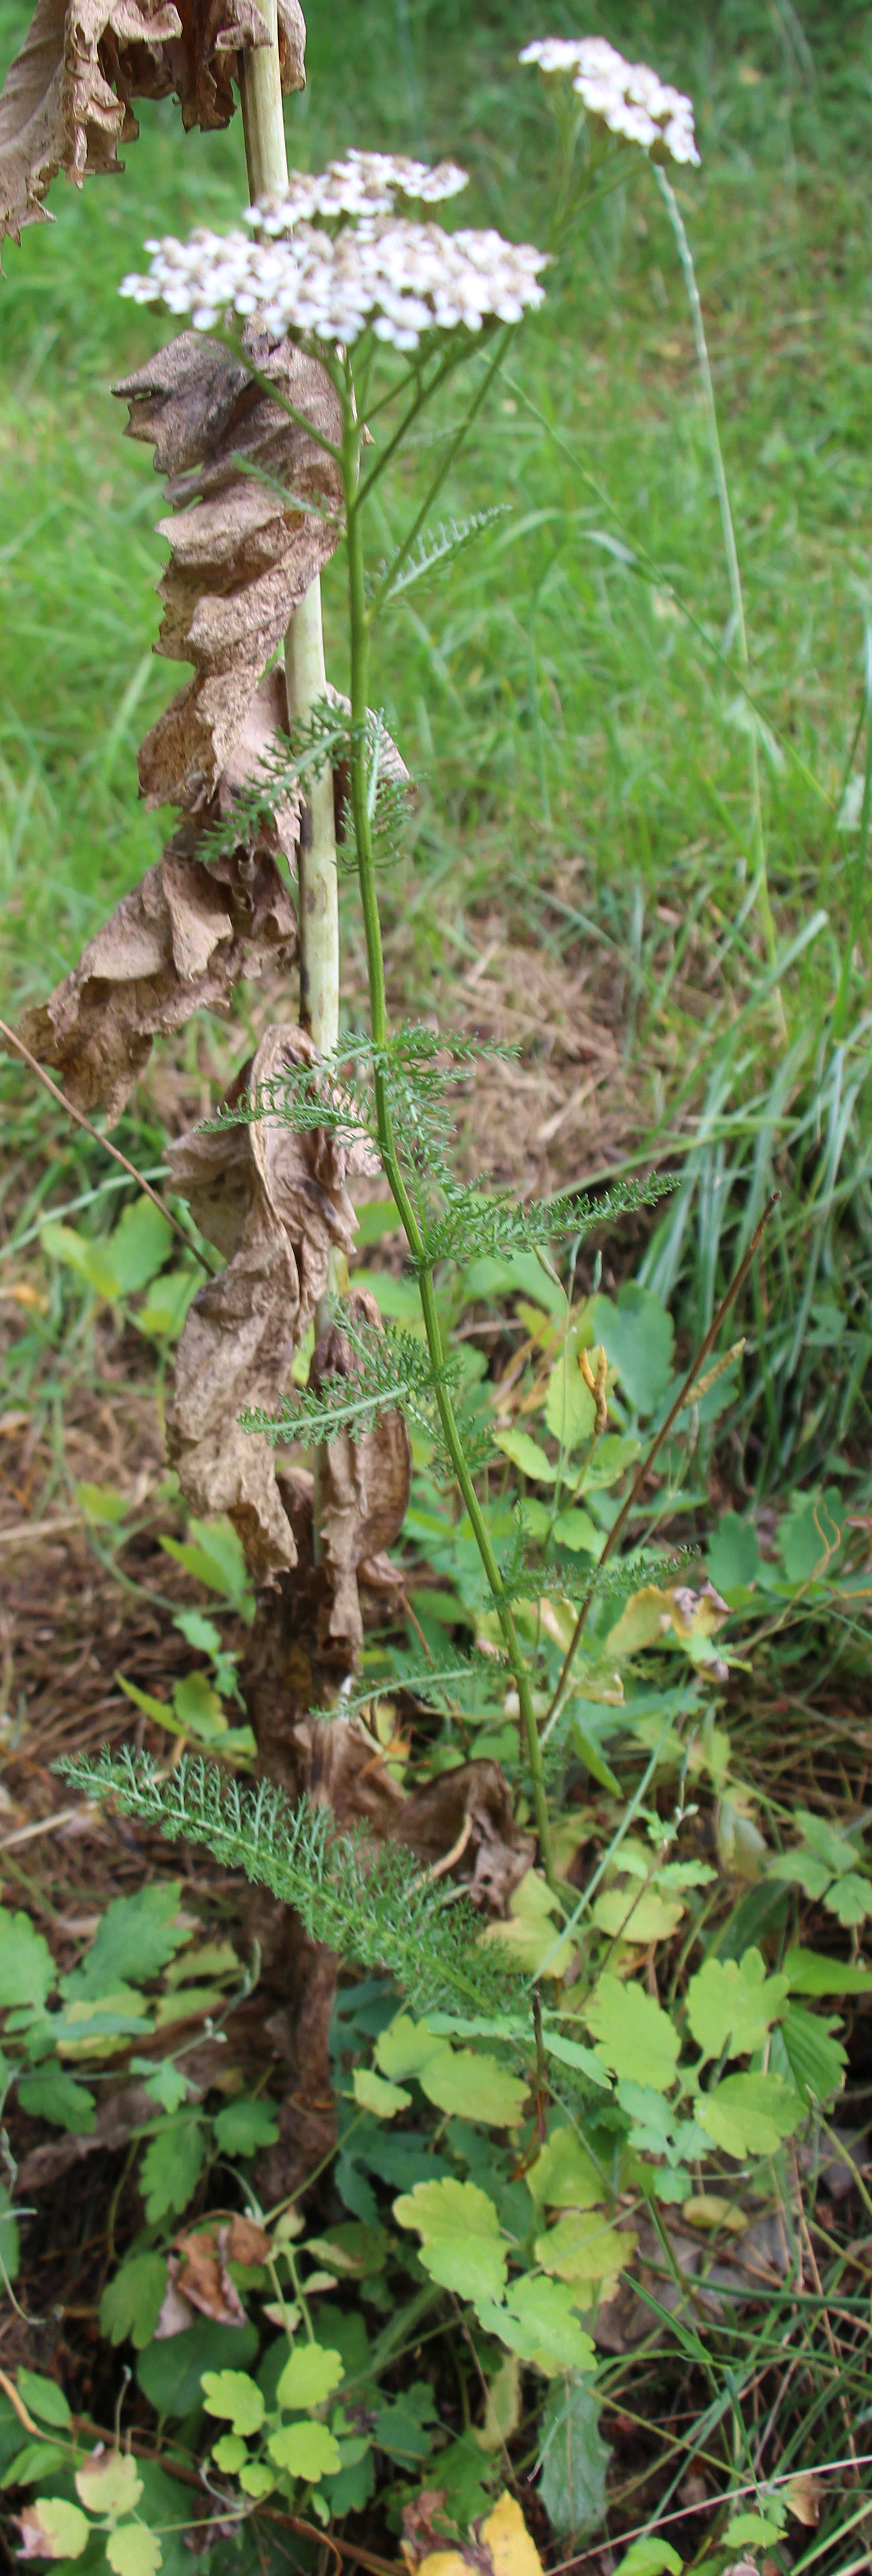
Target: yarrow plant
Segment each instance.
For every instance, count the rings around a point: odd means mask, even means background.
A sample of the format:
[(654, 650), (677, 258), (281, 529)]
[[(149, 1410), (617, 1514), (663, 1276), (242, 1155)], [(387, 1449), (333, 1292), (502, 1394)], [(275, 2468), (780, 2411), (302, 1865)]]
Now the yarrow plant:
[(590, 114), (599, 117), (610, 131), (648, 150), (662, 144), (675, 162), (699, 165), (700, 158), (695, 139), (693, 103), (689, 97), (661, 81), (655, 70), (643, 63), (630, 63), (605, 39), (594, 37), (576, 40), (548, 37), (532, 41), (519, 54), (521, 64), (536, 64), (546, 76), (573, 74), (572, 87)]

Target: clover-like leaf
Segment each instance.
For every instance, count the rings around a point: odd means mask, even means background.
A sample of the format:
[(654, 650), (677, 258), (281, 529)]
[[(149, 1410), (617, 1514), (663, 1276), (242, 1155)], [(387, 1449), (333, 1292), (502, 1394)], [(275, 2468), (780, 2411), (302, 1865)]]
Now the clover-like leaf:
[(120, 2525), (108, 2535), (106, 2543), (106, 2557), (114, 2576), (156, 2576), (163, 2563), (162, 2548), (158, 2536), (142, 2522), (130, 2521)]
[(344, 2368), (339, 2352), (315, 2344), (300, 2344), (293, 2350), (280, 2375), (276, 2392), (278, 2406), (287, 2410), (315, 2408), (322, 2403), (340, 2383), (344, 2375)]
[(277, 2466), (310, 2483), (316, 2483), (325, 2476), (334, 2474), (342, 2467), (342, 2456), (339, 2443), (326, 2426), (316, 2421), (304, 2420), (280, 2428), (269, 2437), (268, 2450)]
[(715, 2144), (740, 2161), (747, 2155), (769, 2155), (776, 2152), (782, 2138), (791, 2134), (806, 2114), (800, 2096), (776, 2074), (735, 2073), (721, 2079), (711, 2092), (700, 2096), (695, 2107), (696, 2120)]
[(400, 2196), (392, 2207), (399, 2225), (417, 2230), (421, 2238), (421, 2261), (434, 2281), (468, 2299), (500, 2300), (506, 2280), (506, 2255), (500, 2239), (498, 2214), (490, 2198), (474, 2184), (450, 2177), (416, 2184), (413, 2192)]
[(591, 2211), (572, 2211), (563, 2217), (545, 2234), (535, 2239), (535, 2259), (547, 2273), (556, 2275), (565, 2282), (593, 2282), (614, 2276), (630, 2261), (638, 2241), (634, 2232), (614, 2229), (601, 2212)]
[(596, 2055), (617, 2077), (628, 2077), (661, 2092), (668, 2090), (674, 2079), (679, 2052), (679, 2037), (664, 2010), (636, 1983), (624, 1984), (614, 1976), (601, 1976), (586, 2007), (586, 2019), (596, 2041)]
[(81, 2503), (91, 2514), (114, 2523), (134, 2512), (142, 2496), (143, 2486), (137, 2471), (137, 2462), (132, 2456), (115, 2451), (85, 2462), (76, 2472), (75, 2484)]
[(229, 2420), (233, 2434), (246, 2436), (259, 2431), (265, 2416), (265, 2399), (256, 2382), (246, 2373), (231, 2369), (207, 2371), (202, 2376), (203, 2405), (208, 2414)]
[(740, 1961), (707, 1959), (688, 1986), (687, 2006), (689, 2027), (705, 2058), (718, 2058), (726, 2048), (731, 2055), (750, 2053), (762, 2046), (770, 2027), (783, 2013), (789, 1992), (789, 1979), (782, 1975), (768, 1977), (761, 1952), (753, 1947), (745, 1952)]

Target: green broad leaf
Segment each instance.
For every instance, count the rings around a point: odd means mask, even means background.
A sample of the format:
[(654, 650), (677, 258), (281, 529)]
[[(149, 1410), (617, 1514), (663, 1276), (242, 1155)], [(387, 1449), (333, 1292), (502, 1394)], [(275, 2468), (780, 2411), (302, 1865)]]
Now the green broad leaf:
[(11, 2213), (11, 2193), (7, 2185), (0, 2183), (0, 2278), (11, 2284), (17, 2279), (20, 2267), (20, 2247), (17, 2220)]
[(490, 2198), (474, 2184), (450, 2177), (439, 2181), (421, 2183), (393, 2203), (393, 2214), (400, 2226), (417, 2230), (421, 2239), (421, 2261), (431, 2277), (441, 2285), (468, 2299), (501, 2299), (506, 2279), (506, 2254), (500, 2239), (498, 2214)]
[(583, 2210), (596, 2206), (604, 2198), (604, 2183), (592, 2160), (582, 2146), (574, 2130), (568, 2124), (554, 2129), (525, 2175), (527, 2187), (537, 2207), (572, 2207)]
[(776, 2074), (740, 2073), (725, 2076), (710, 2093), (697, 2097), (694, 2117), (713, 2143), (741, 2162), (748, 2155), (774, 2155), (782, 2139), (793, 2132), (804, 2116), (804, 2108), (796, 2092)]
[(215, 2138), (221, 2153), (231, 2158), (247, 2158), (276, 2141), (279, 2134), (277, 2113), (273, 2103), (264, 2099), (249, 2100), (239, 2099), (230, 2103), (216, 2115), (213, 2123)]
[(336, 2350), (309, 2343), (295, 2347), (281, 2373), (276, 2392), (278, 2405), (284, 2410), (313, 2409), (322, 2404), (340, 2384), (345, 2374), (342, 2358)]
[(534, 2241), (535, 2260), (544, 2271), (570, 2283), (592, 2283), (615, 2276), (630, 2262), (638, 2240), (632, 2231), (618, 2231), (610, 2225), (606, 2217), (596, 2210), (573, 2211), (558, 2219), (553, 2227)]
[(337, 2472), (343, 2466), (339, 2443), (326, 2426), (316, 2421), (304, 2421), (278, 2428), (269, 2438), (268, 2447), (270, 2456), (279, 2467), (311, 2484), (317, 2484), (323, 2477)]
[(246, 2462), (248, 2457), (246, 2442), (242, 2437), (231, 2433), (223, 2435), (213, 2444), (211, 2456), (220, 2470), (227, 2474), (236, 2474)]
[[(59, 2560), (75, 2560), (82, 2555), (91, 2536), (91, 2529), (86, 2517), (78, 2507), (60, 2498), (39, 2498), (32, 2509), (28, 2527), (28, 2536), (31, 2542), (29, 2554)], [(44, 2544), (38, 2551), (34, 2549), (31, 2535), (36, 2536), (34, 2516), (38, 2517), (38, 2533)]]
[(459, 2051), (449, 2049), (423, 2069), (419, 2080), (428, 2099), (444, 2112), (491, 2126), (515, 2128), (522, 2119), (529, 2088), (525, 2082), (515, 2077), (493, 2057), (470, 2049)]
[(750, 2054), (762, 2046), (772, 2025), (784, 2012), (790, 1985), (785, 1975), (768, 1976), (761, 1951), (750, 1947), (740, 1961), (708, 1959), (689, 1982), (687, 2002), (689, 2028), (705, 2059), (718, 2059), (726, 2048), (730, 2055)]
[(841, 2088), (848, 2060), (845, 2048), (830, 2034), (842, 2026), (838, 2020), (811, 2013), (795, 2002), (791, 2001), (781, 2026), (787, 2058), (794, 2081), (804, 2102), (813, 2100), (822, 2106)]
[(402, 1224), (399, 1212), (393, 1199), (373, 1200), (356, 1209), (356, 1250), (366, 1249), (372, 1244), (381, 1240), (385, 1233), (396, 1230)]
[(546, 2029), (544, 2033), (545, 2053), (584, 2074), (590, 2082), (602, 2089), (610, 2090), (610, 2080), (592, 2051), (575, 2041), (567, 2039), (563, 2034)]
[(64, 2452), (57, 2444), (38, 2440), (27, 2443), (6, 2466), (0, 2479), (0, 2488), (36, 2484), (55, 2476), (70, 2464)]
[(206, 2138), (203, 2126), (195, 2117), (164, 2121), (149, 2142), (140, 2171), (140, 2187), (144, 2195), (146, 2220), (150, 2225), (170, 2212), (182, 2213), (187, 2209), (205, 2160)]
[(94, 1941), (81, 1965), (61, 1981), (60, 1990), (65, 1997), (97, 1997), (112, 1994), (126, 1981), (137, 1987), (155, 1977), (191, 1935), (176, 1923), (181, 1897), (181, 1882), (172, 1880), (143, 1887), (134, 1896), (115, 1899), (104, 1914)]
[(753, 1523), (742, 1519), (734, 1512), (726, 1512), (720, 1519), (708, 1546), (706, 1563), (709, 1579), (723, 1596), (742, 1588), (754, 1588), (759, 1573), (761, 1557), (756, 1530)]
[(433, 2434), (428, 2428), (439, 2421), (431, 2389), (426, 2382), (416, 2382), (394, 2403), (381, 2407), (372, 2428), (372, 2439), (376, 2446), (404, 2465), (411, 2467), (427, 2458), (433, 2446)]
[(419, 2077), (430, 2063), (447, 2052), (444, 2036), (433, 2034), (426, 2021), (414, 2022), (408, 2014), (401, 2014), (378, 2035), (374, 2054), (380, 2073), (392, 2081), (403, 2082), (411, 2077)]
[(400, 2111), (409, 2107), (412, 2097), (404, 2088), (389, 2081), (368, 2069), (355, 2068), (353, 2076), (354, 2097), (360, 2108), (371, 2112), (378, 2118), (391, 2119)]
[(209, 1522), (189, 1521), (190, 1539), (183, 1543), (165, 1536), (159, 1542), (196, 1580), (221, 1597), (250, 1624), (254, 1614), (254, 1599), (249, 1587), (247, 1571), (241, 1542), (231, 1522), (223, 1517)]
[(106, 2559), (115, 2576), (156, 2576), (163, 2563), (163, 2551), (157, 2534), (141, 2521), (131, 2521), (118, 2526), (106, 2539)]
[(199, 1609), (184, 1609), (175, 1615), (173, 1625), (185, 1638), (194, 1650), (217, 1656), (221, 1651), (221, 1634), (214, 1621)]
[(673, 2134), (674, 2115), (663, 2094), (651, 2087), (639, 2084), (625, 2078), (617, 2082), (616, 2093), (618, 2103), (631, 2119), (630, 2143), (641, 2153), (662, 2156)]
[(74, 1270), (99, 1297), (105, 1300), (117, 1298), (119, 1289), (109, 1249), (110, 1238), (89, 1241), (74, 1229), (54, 1220), (47, 1220), (40, 1228), (40, 1238), (43, 1254)]
[(136, 1311), (133, 1319), (138, 1330), (156, 1339), (176, 1340), (180, 1335), (193, 1297), (203, 1280), (203, 1271), (182, 1267), (164, 1274), (155, 1284), (145, 1304)]
[(137, 2385), (159, 2416), (182, 2419), (202, 2404), (201, 2380), (205, 2370), (249, 2367), (256, 2359), (260, 2339), (256, 2325), (228, 2327), (203, 2318), (193, 2326), (172, 2337), (152, 2342), (140, 2352), (136, 2367)]
[(677, 2550), (654, 2534), (634, 2540), (619, 2562), (614, 2576), (682, 2576), (683, 2563)]
[(175, 2113), (185, 2101), (191, 2089), (189, 2081), (170, 2058), (155, 2065), (148, 2059), (131, 2059), (131, 2072), (145, 2074), (146, 2079), (144, 2089), (157, 2108), (170, 2114)]
[(571, 1748), (577, 1753), (592, 1777), (612, 1794), (620, 1797), (622, 1793), (621, 1784), (606, 1760), (600, 1744), (585, 1723), (576, 1715), (571, 1719), (570, 1734)]
[(580, 1370), (578, 1327), (569, 1332), (564, 1350), (549, 1376), (545, 1407), (545, 1425), (565, 1452), (571, 1453), (592, 1436), (595, 1425), (595, 1402)]
[(12, 1913), (5, 1905), (0, 1908), (0, 2007), (42, 2006), (55, 1983), (55, 1967), (48, 1945), (42, 1935), (35, 1930), (28, 1915), (22, 1911)]
[(129, 1499), (118, 1492), (114, 1487), (97, 1485), (86, 1480), (76, 1484), (74, 1488), (75, 1497), (88, 1521), (94, 1524), (109, 1527), (119, 1527), (125, 1522), (132, 1507)]
[(39, 2071), (22, 2079), (17, 2087), (22, 2107), (30, 2116), (44, 2120), (79, 2135), (90, 2135), (96, 2126), (96, 2103), (94, 2094), (55, 2065)]
[(534, 1251), (517, 1251), (504, 1257), (486, 1255), (474, 1260), (463, 1275), (461, 1291), (463, 1305), (515, 1295), (529, 1298), (542, 1310), (560, 1319), (566, 1314), (566, 1299), (558, 1281), (545, 1269)]
[(187, 1732), (210, 1744), (227, 1731), (228, 1723), (220, 1697), (214, 1685), (203, 1672), (195, 1671), (175, 1683), (173, 1695), (173, 1710), (179, 1725)]
[(494, 1435), (495, 1444), (525, 1476), (540, 1483), (554, 1484), (557, 1473), (557, 1465), (549, 1460), (545, 1451), (530, 1435), (521, 1430), (508, 1429), (496, 1431)]
[(275, 2489), (276, 2480), (266, 2463), (250, 2460), (244, 2464), (239, 2473), (239, 2482), (244, 2492), (260, 2502)]
[(126, 1296), (148, 1285), (162, 1267), (172, 1247), (173, 1231), (169, 1219), (160, 1212), (149, 1199), (144, 1196), (125, 1208), (105, 1247), (105, 1255), (116, 1283), (115, 1293)]
[(100, 2333), (116, 2346), (128, 2339), (139, 2352), (152, 2341), (166, 2292), (168, 2277), (166, 2257), (154, 2252), (144, 2252), (129, 2259), (106, 2285), (101, 2298), (99, 2314)]
[(777, 1542), (787, 1582), (799, 1585), (815, 1578), (822, 1581), (827, 1576), (833, 1556), (841, 1544), (844, 1522), (841, 1494), (834, 1486), (822, 1494), (796, 1494), (779, 1528)]
[(599, 1442), (584, 1468), (582, 1478), (582, 1492), (588, 1493), (598, 1489), (606, 1489), (618, 1480), (639, 1458), (641, 1443), (636, 1439), (606, 1434)]
[(796, 1811), (796, 1822), (808, 1847), (826, 1864), (831, 1874), (843, 1873), (855, 1867), (860, 1856), (856, 1839), (852, 1836), (840, 1834), (823, 1818), (808, 1810), (801, 1808)]
[(210, 2415), (229, 2420), (233, 2435), (248, 2436), (258, 2432), (263, 2424), (266, 2410), (263, 2394), (255, 2380), (243, 2372), (226, 2368), (219, 2371), (205, 2371), (201, 2381), (204, 2409)]
[(596, 2397), (581, 2381), (558, 2382), (545, 2407), (540, 2430), (540, 2497), (556, 2535), (570, 2537), (573, 2543), (599, 2529), (606, 2514), (606, 2476), (612, 2453), (599, 2434), (600, 2408)]
[(569, 1507), (557, 1514), (554, 1524), (553, 1533), (556, 1543), (574, 1553), (583, 1552), (598, 1560), (604, 1544), (604, 1534), (597, 1530), (588, 1513), (579, 1507)]
[(863, 1922), (872, 1912), (872, 1883), (858, 1873), (849, 1871), (835, 1881), (824, 1895), (824, 1907), (845, 1928), (850, 1928)]
[(777, 1854), (768, 1861), (767, 1874), (771, 1879), (801, 1886), (810, 1901), (815, 1902), (823, 1897), (832, 1880), (832, 1872), (828, 1865), (814, 1854), (798, 1849), (793, 1851)]
[(87, 2460), (80, 2466), (75, 2475), (76, 2490), (82, 2504), (92, 2514), (113, 2522), (121, 2520), (134, 2512), (142, 2497), (143, 2488), (136, 2460), (131, 2455), (115, 2450)]
[(65, 2431), (70, 2429), (72, 2422), (71, 2412), (64, 2392), (57, 2382), (20, 2366), (17, 2376), (18, 2392), (30, 2414), (40, 2422)]
[(679, 2037), (663, 2009), (636, 1983), (626, 1983), (606, 1974), (599, 1979), (584, 2013), (596, 2042), (596, 2056), (617, 2077), (628, 2077), (651, 2087), (658, 2092), (666, 2092), (674, 2080), (679, 2053)]
[(650, 1415), (670, 1385), (673, 1366), (674, 1328), (670, 1317), (654, 1294), (632, 1282), (620, 1288), (617, 1303), (602, 1293), (593, 1298), (589, 1316), (595, 1342), (604, 1348), (609, 1362), (617, 1371), (621, 1386), (632, 1408), (641, 1415)]
[(723, 2538), (723, 2546), (744, 2551), (749, 2548), (764, 2549), (770, 2548), (783, 2538), (783, 2523), (772, 2515), (759, 2512), (747, 2511), (739, 2514), (730, 2520)]
[(862, 1995), (872, 1993), (872, 1970), (861, 1968), (797, 1946), (789, 1949), (784, 1960), (784, 1971), (792, 1992), (805, 1994), (813, 1997)]
[(596, 2367), (596, 2351), (592, 2339), (584, 2330), (574, 2312), (574, 2288), (547, 2277), (524, 2275), (509, 2285), (504, 2309), (484, 2302), (478, 2314), (485, 2331), (494, 2333), (519, 2357), (551, 2370), (590, 2372)]

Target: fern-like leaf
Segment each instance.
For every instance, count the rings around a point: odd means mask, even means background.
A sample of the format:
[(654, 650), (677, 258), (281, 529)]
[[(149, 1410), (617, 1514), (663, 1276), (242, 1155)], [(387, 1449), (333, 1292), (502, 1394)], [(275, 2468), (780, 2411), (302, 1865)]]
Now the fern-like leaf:
[(307, 1934), (362, 1970), (391, 1973), (413, 2011), (462, 2008), (491, 2015), (516, 2005), (516, 1992), (492, 1945), (480, 1942), (481, 1925), (467, 1899), (433, 1884), (404, 1846), (392, 1845), (374, 1854), (361, 1835), (336, 1834), (330, 1810), (304, 1800), (296, 1807), (271, 1783), (244, 1790), (215, 1764), (186, 1756), (164, 1777), (150, 1756), (125, 1747), (116, 1755), (67, 1757), (56, 1766), (77, 1792), (90, 1799), (112, 1798), (122, 1811), (173, 1841), (181, 1839), (205, 1845), (223, 1868), (239, 1870), (299, 1912)]
[(420, 1703), (441, 1713), (451, 1713), (458, 1706), (458, 1694), (473, 1695), (482, 1687), (492, 1691), (495, 1685), (507, 1686), (511, 1678), (511, 1670), (506, 1658), (473, 1651), (466, 1655), (436, 1653), (429, 1659), (398, 1656), (393, 1659), (390, 1674), (381, 1681), (340, 1696), (338, 1707), (321, 1707), (311, 1711), (313, 1718), (331, 1721), (339, 1712), (345, 1720), (356, 1716), (389, 1691), (403, 1690)]
[(406, 552), (400, 549), (378, 566), (367, 588), (380, 612), (429, 577), (442, 572), (507, 513), (508, 504), (501, 504), (473, 514), (461, 523), (453, 519), (446, 525), (441, 522), (435, 531), (423, 531), (412, 549)]

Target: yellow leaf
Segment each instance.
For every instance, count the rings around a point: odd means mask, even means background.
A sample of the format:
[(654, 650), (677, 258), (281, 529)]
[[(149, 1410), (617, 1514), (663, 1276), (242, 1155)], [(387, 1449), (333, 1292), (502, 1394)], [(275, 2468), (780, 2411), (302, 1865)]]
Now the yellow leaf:
[(630, 1883), (608, 1889), (596, 1900), (592, 1910), (593, 1919), (598, 1928), (609, 1936), (642, 1946), (671, 1936), (686, 1909), (680, 1901), (668, 1901), (653, 1888), (639, 1890)]
[(481, 2539), (490, 2550), (496, 2576), (542, 2576), (541, 2561), (533, 2540), (526, 2528), (520, 2507), (515, 2498), (504, 2492), (481, 2527)]
[(572, 2211), (535, 2242), (535, 2258), (543, 2269), (565, 2281), (594, 2281), (604, 2279), (630, 2261), (639, 2240), (633, 2231), (618, 2231), (596, 2212)]

